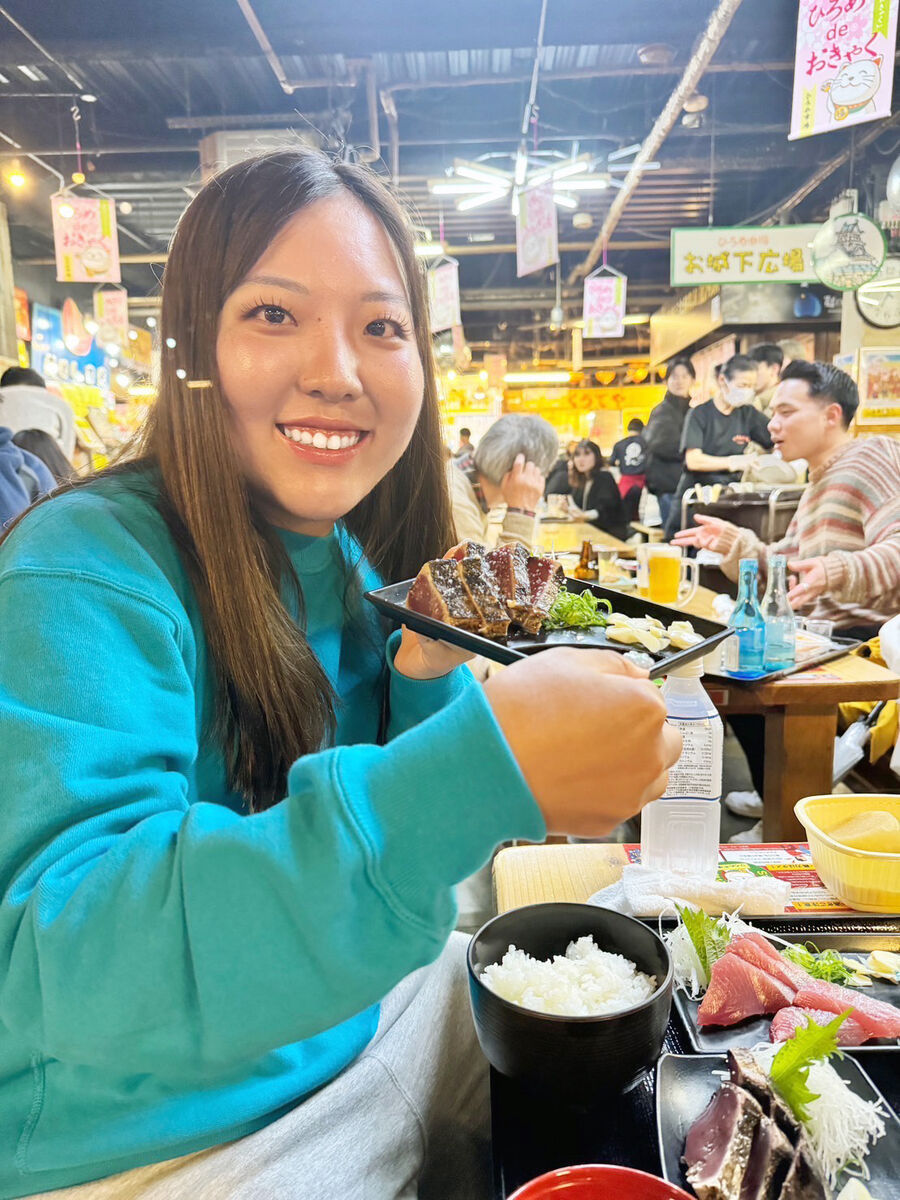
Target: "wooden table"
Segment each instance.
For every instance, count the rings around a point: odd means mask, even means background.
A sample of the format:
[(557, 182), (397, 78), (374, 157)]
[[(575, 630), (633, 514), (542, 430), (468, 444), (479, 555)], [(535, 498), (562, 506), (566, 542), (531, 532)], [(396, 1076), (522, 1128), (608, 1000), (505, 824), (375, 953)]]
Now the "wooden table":
[[(805, 833), (793, 811), (796, 802), (806, 796), (832, 793), (833, 744), (837, 731), (838, 706), (843, 702), (895, 699), (900, 695), (900, 676), (856, 654), (847, 656), (774, 682), (748, 683), (709, 677), (704, 685), (723, 717), (741, 714), (760, 714), (765, 720), (765, 759), (763, 836), (765, 841), (805, 840)], [(685, 605), (673, 608), (673, 614), (695, 616), (718, 621), (712, 605), (717, 593), (701, 587)]]
[[(632, 1089), (612, 1100), (601, 1098), (593, 1109), (576, 1109), (516, 1085), (492, 1070), (491, 1077), (493, 1146), (496, 1200), (506, 1200), (517, 1187), (547, 1171), (576, 1163), (593, 1162), (617, 1163), (658, 1175), (662, 1173), (657, 1147), (655, 1074), (651, 1071)], [(493, 865), (498, 913), (527, 904), (555, 901), (582, 901), (617, 877), (626, 854), (620, 845), (596, 844), (521, 846), (500, 851)], [(890, 1054), (864, 1053), (858, 1059), (893, 1109), (900, 1112), (900, 1075)], [(896, 922), (888, 929), (890, 918), (861, 913), (841, 919), (843, 929), (861, 931), (897, 932)], [(678, 1054), (693, 1053), (682, 1021), (674, 1009), (665, 1036), (664, 1051)], [(831, 927), (829, 919), (802, 918), (804, 937)], [(655, 929), (656, 919), (649, 918), (647, 923)]]
[(584, 540), (611, 549), (615, 549), (626, 555), (633, 556), (635, 548), (589, 523), (577, 521), (540, 521), (539, 526), (538, 538), (541, 549), (547, 553), (560, 552), (580, 551)]

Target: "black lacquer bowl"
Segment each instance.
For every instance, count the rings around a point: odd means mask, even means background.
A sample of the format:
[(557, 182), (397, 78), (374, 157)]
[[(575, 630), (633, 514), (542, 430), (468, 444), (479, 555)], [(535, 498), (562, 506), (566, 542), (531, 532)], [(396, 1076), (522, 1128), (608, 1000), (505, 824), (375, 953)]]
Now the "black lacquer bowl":
[[(468, 951), (469, 986), (476, 1031), (483, 1052), (495, 1069), (508, 1077), (577, 1104), (590, 1104), (604, 1094), (626, 1090), (655, 1064), (661, 1053), (672, 1000), (673, 972), (668, 950), (653, 930), (635, 919), (598, 906), (572, 903), (546, 903), (514, 909), (489, 921), (472, 939)], [(630, 1009), (606, 1015), (571, 1017), (535, 1012), (500, 998), (479, 979), (485, 966), (499, 962), (511, 944), (540, 960), (564, 953), (570, 941), (591, 934), (599, 949), (624, 955), (641, 971), (656, 977), (657, 988), (648, 999)]]

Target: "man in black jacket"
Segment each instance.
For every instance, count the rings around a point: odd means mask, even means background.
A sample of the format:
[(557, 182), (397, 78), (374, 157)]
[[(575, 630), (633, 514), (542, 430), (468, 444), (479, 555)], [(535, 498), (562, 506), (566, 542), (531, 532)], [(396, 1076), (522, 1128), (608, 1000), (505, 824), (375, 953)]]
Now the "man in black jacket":
[(662, 525), (666, 526), (683, 468), (683, 453), (681, 449), (681, 437), (690, 402), (690, 389), (696, 378), (696, 372), (689, 358), (679, 358), (670, 363), (666, 376), (667, 392), (661, 403), (652, 410), (644, 436), (648, 456), (646, 473), (648, 490), (657, 497)]

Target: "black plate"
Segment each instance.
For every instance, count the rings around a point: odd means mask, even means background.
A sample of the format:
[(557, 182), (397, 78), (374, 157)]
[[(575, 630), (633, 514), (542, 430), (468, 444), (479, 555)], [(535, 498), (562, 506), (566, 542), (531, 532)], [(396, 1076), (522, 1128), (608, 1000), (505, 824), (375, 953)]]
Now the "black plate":
[[(517, 630), (506, 638), (495, 640), (464, 631), (406, 608), (406, 598), (413, 579), (365, 593), (365, 598), (385, 616), (426, 636), (439, 639), (499, 663), (510, 664), (538, 651), (557, 646), (572, 646), (595, 649), (609, 649), (624, 653), (633, 650), (644, 650), (640, 645), (628, 645), (608, 640), (603, 629), (552, 632), (532, 635)], [(650, 671), (651, 679), (664, 675), (676, 667), (703, 657), (730, 635), (730, 629), (710, 620), (688, 616), (680, 610), (585, 581), (568, 579), (568, 591), (580, 593), (588, 590), (601, 599), (609, 600), (615, 611), (630, 617), (655, 617), (667, 624), (679, 619), (689, 619), (695, 631), (704, 637), (703, 641), (685, 650), (659, 653), (651, 656), (657, 663)]]
[[(665, 1179), (691, 1193), (691, 1189), (685, 1177), (681, 1156), (688, 1131), (723, 1080), (712, 1072), (727, 1070), (725, 1055), (678, 1055), (664, 1054), (657, 1064), (657, 1124), (663, 1175)], [(877, 1200), (900, 1200), (900, 1123), (887, 1104), (886, 1133), (872, 1147), (866, 1160), (871, 1176), (866, 1185)], [(870, 1102), (884, 1099), (863, 1069), (852, 1058), (832, 1059), (833, 1067), (856, 1094)]]
[[(690, 1045), (699, 1052), (721, 1053), (730, 1048), (741, 1047), (749, 1048), (768, 1039), (771, 1016), (755, 1016), (732, 1026), (698, 1027), (697, 1016), (701, 1001), (690, 999), (683, 989), (677, 987), (674, 997), (674, 1006), (685, 1027)], [(900, 951), (900, 937), (895, 934), (859, 934), (836, 932), (814, 934), (778, 934), (786, 941), (797, 943), (807, 942), (817, 950), (834, 949), (851, 956), (859, 956), (862, 962), (876, 949)], [(900, 1007), (900, 985), (875, 980), (871, 987), (857, 989), (861, 995)], [(896, 1053), (900, 1047), (900, 1039), (875, 1039), (857, 1047), (852, 1047), (853, 1053)], [(900, 1054), (898, 1054), (898, 1070), (900, 1070)]]

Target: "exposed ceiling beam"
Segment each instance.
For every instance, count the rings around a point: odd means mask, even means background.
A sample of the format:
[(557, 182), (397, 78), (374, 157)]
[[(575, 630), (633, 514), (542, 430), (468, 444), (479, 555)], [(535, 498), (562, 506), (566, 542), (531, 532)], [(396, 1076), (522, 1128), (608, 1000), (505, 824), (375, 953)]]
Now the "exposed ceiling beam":
[(706, 29), (698, 42), (682, 76), (642, 145), (624, 181), (624, 187), (617, 194), (587, 257), (569, 276), (570, 283), (588, 274), (597, 263), (631, 197), (641, 181), (643, 166), (654, 159), (683, 110), (685, 101), (696, 89), (743, 0), (720, 0), (710, 17)]
[(886, 129), (896, 126), (900, 120), (900, 111), (896, 111), (892, 116), (877, 123), (861, 136), (854, 135), (846, 148), (821, 166), (809, 179), (777, 203), (742, 221), (740, 225), (751, 225), (760, 223), (764, 225), (773, 225), (778, 223), (818, 187), (828, 179), (856, 153), (878, 138)]

